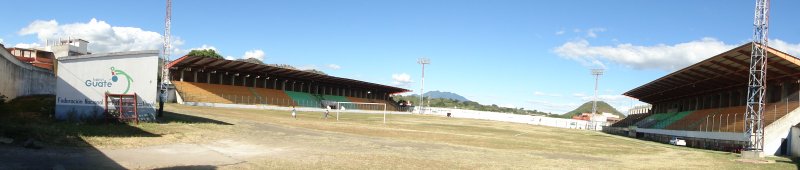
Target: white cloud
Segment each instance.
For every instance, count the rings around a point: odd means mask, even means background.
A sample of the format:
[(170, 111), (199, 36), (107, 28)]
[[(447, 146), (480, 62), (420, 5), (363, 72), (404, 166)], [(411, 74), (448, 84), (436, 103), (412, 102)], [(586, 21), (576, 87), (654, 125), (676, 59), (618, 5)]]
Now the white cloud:
[(225, 56), (227, 57), (223, 57), (227, 60), (235, 60), (237, 59), (232, 56)]
[(547, 101), (535, 100), (529, 100), (528, 103), (533, 104), (532, 109), (538, 110), (539, 111), (550, 112), (554, 114), (562, 114), (574, 109), (578, 107), (579, 105), (580, 104), (572, 103), (559, 103)]
[(330, 69), (336, 70), (341, 69), (341, 66), (334, 64), (329, 64), (326, 66)]
[(0, 39), (0, 44), (3, 43), (4, 43), (4, 41), (1, 37)]
[(15, 44), (14, 47), (19, 48), (32, 48), (41, 47), (41, 45), (37, 43), (17, 43), (19, 44)]
[(536, 96), (542, 96), (557, 97), (562, 97), (563, 95), (556, 93), (548, 93), (537, 91), (535, 91), (534, 94)]
[(591, 28), (586, 31), (587, 35), (587, 37), (594, 38), (598, 37), (597, 36), (597, 33), (601, 32), (605, 32), (607, 30), (604, 28)]
[(565, 31), (564, 30), (560, 30), (556, 32), (555, 31), (555, 35), (561, 35), (565, 34)]
[[(622, 95), (598, 95), (599, 100), (604, 101), (611, 102), (628, 100), (630, 99), (629, 97)], [(582, 100), (587, 101), (591, 101), (595, 98), (594, 97), (593, 95), (589, 96), (584, 96), (580, 97)]]
[(581, 93), (573, 93), (573, 97), (585, 97), (586, 95), (587, 94)]
[(586, 39), (581, 39), (567, 42), (556, 48), (554, 52), (560, 56), (580, 62), (586, 66), (597, 67), (606, 67), (601, 60), (613, 62), (619, 64), (636, 69), (652, 69), (673, 70), (681, 68), (708, 58), (735, 47), (713, 38), (701, 38), (703, 39), (671, 45), (662, 44), (650, 46), (644, 46), (629, 44), (621, 44), (614, 46), (592, 46)]
[[(163, 45), (163, 40), (161, 35), (157, 32), (141, 30), (141, 28), (131, 27), (112, 26), (104, 21), (92, 18), (91, 20), (85, 23), (60, 24), (55, 20), (51, 20), (47, 21), (39, 20), (34, 21), (26, 27), (21, 29), (18, 33), (20, 35), (36, 35), (40, 44), (47, 40), (52, 41), (71, 37), (74, 38), (80, 38), (89, 41), (89, 50), (94, 53), (146, 50), (159, 50)], [(177, 39), (173, 42), (179, 42), (172, 46), (182, 44), (182, 41)]]
[(296, 68), (300, 70), (320, 70), (318, 66), (317, 65), (313, 65), (313, 64), (311, 65), (305, 65), (297, 67)]
[(392, 74), (392, 79), (394, 80), (393, 84), (396, 85), (403, 86), (407, 86), (414, 81), (412, 81), (410, 75), (405, 73), (401, 73), (399, 74)]
[(779, 39), (773, 39), (768, 42), (770, 47), (771, 47), (789, 54), (793, 56), (800, 56), (800, 43), (796, 44), (792, 44)]
[(253, 50), (247, 51), (245, 53), (243, 57), (242, 55), (242, 59), (254, 58), (259, 60), (262, 61), (264, 60), (265, 55), (264, 51), (263, 51), (259, 49), (255, 49), (257, 50)]

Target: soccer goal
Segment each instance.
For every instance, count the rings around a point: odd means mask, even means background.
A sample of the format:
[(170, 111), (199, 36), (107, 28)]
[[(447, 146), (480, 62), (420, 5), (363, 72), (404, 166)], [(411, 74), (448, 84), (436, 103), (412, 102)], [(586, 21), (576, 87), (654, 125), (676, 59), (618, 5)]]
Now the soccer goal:
[(340, 112), (344, 112), (365, 113), (374, 113), (378, 112), (383, 114), (383, 123), (386, 124), (387, 107), (386, 103), (373, 103), (353, 102), (330, 102), (335, 107), (331, 108), (336, 111), (336, 117), (338, 122), (339, 118)]

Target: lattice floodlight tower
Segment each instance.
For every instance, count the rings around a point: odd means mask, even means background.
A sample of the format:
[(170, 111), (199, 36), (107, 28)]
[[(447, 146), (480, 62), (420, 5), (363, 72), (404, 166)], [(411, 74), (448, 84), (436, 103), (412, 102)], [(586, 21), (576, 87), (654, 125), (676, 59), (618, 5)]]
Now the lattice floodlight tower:
[(424, 58), (419, 58), (418, 63), (422, 65), (422, 75), (421, 82), (420, 99), (418, 105), (420, 109), (420, 114), (424, 113), (423, 112), (423, 107), (420, 107), (424, 104), (423, 100), (424, 94), (424, 80), (425, 66), (426, 64), (430, 64), (430, 60), (427, 58), (426, 58), (422, 57)]
[(764, 135), (763, 112), (765, 104), (764, 100), (766, 88), (767, 62), (768, 54), (767, 50), (768, 44), (768, 38), (769, 0), (756, 0), (754, 23), (754, 32), (752, 42), (752, 47), (750, 59), (749, 76), (748, 91), (745, 124), (745, 134), (749, 140), (745, 149), (749, 151), (763, 152), (764, 144)]
[(591, 129), (595, 129), (596, 126), (595, 123), (594, 117), (597, 113), (597, 102), (598, 98), (597, 95), (599, 79), (600, 76), (603, 75), (604, 71), (603, 69), (591, 69), (591, 73), (594, 77), (595, 76), (594, 95), (592, 109), (592, 115), (589, 121), (589, 126), (591, 126)]
[(161, 117), (163, 110), (162, 110), (164, 100), (166, 100), (167, 96), (167, 84), (169, 84), (169, 68), (167, 68), (167, 63), (169, 59), (170, 54), (171, 42), (171, 35), (170, 31), (171, 27), (171, 0), (166, 0), (166, 9), (165, 22), (164, 43), (162, 54), (161, 71), (161, 79), (159, 99), (160, 105), (158, 116)]

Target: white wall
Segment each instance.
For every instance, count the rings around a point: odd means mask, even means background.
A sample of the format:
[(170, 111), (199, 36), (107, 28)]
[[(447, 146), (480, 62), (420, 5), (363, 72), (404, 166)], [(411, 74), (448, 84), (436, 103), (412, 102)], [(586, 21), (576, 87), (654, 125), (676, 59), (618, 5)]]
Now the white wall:
[[(60, 120), (73, 119), (85, 119), (98, 118), (104, 110), (104, 98), (106, 92), (114, 94), (138, 94), (138, 111), (141, 120), (154, 120), (157, 102), (158, 51), (138, 51), (136, 52), (128, 52), (86, 55), (63, 57), (58, 59), (58, 72), (56, 86), (56, 118)], [(130, 77), (131, 83), (127, 82)]]
[(796, 127), (791, 127), (789, 138), (788, 137), (789, 141), (787, 142), (789, 149), (789, 156), (796, 157), (800, 157), (800, 128)]
[[(434, 108), (428, 107), (424, 113), (434, 115), (446, 116), (447, 113), (451, 113), (451, 117), (462, 118), (466, 118), (488, 120), (509, 122), (530, 124), (563, 128), (580, 129), (586, 129), (588, 121), (570, 119), (556, 118), (541, 116), (522, 115), (506, 113), (490, 112), (469, 110), (445, 108)], [(595, 129), (600, 130), (602, 125), (598, 124)], [(413, 113), (419, 113), (418, 110)]]

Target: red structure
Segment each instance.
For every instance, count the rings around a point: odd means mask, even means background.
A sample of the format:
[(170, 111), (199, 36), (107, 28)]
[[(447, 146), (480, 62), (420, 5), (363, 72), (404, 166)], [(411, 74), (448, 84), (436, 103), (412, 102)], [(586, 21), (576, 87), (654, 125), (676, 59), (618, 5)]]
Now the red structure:
[(115, 119), (123, 122), (133, 120), (137, 126), (139, 121), (138, 108), (138, 97), (136, 93), (132, 94), (112, 94), (106, 93), (104, 98), (105, 108), (105, 112), (110, 118)]
[(37, 67), (38, 67), (50, 70), (54, 70), (54, 62), (55, 56), (53, 52), (39, 50), (35, 49), (18, 48), (8, 48), (7, 50), (19, 60), (23, 62), (29, 63)]

